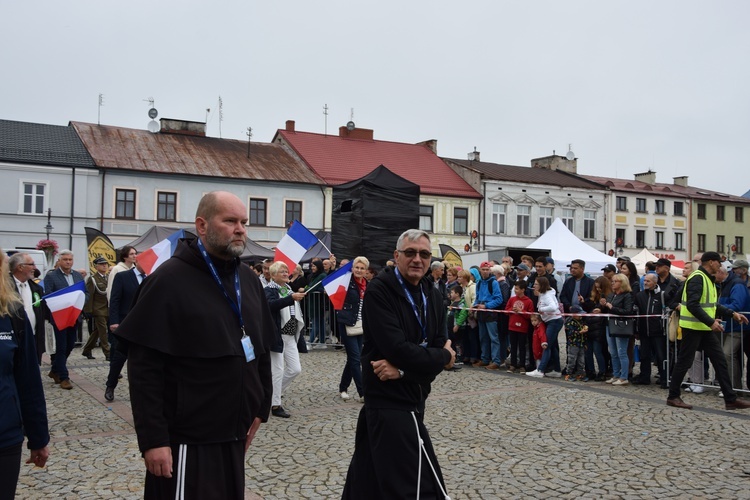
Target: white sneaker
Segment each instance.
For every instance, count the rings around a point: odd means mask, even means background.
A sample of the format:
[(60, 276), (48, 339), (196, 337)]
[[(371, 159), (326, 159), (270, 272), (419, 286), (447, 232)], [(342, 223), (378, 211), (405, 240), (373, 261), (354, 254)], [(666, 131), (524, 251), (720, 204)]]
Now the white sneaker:
[(541, 378), (544, 377), (544, 373), (543, 373), (538, 370), (532, 370), (534, 371), (526, 372), (525, 375), (533, 377)]
[(717, 394), (717, 395), (719, 398), (723, 398), (723, 392), (721, 391), (720, 390)]
[(364, 403), (365, 400), (364, 396), (359, 396), (355, 399), (360, 403)]
[(629, 383), (630, 382), (626, 379), (618, 379), (611, 383), (612, 386), (619, 386), (628, 385)]
[(546, 377), (555, 378), (561, 378), (561, 372), (556, 371), (552, 371), (548, 373), (547, 372)]
[(346, 391), (342, 392), (340, 394), (341, 399), (345, 400), (349, 400), (350, 398), (350, 397)]
[(700, 394), (704, 392), (704, 387), (697, 385), (692, 385), (690, 386), (691, 392), (692, 392), (696, 394)]
[(606, 380), (605, 383), (609, 384), (613, 384), (615, 382), (619, 380), (618, 378), (614, 377), (611, 378)]

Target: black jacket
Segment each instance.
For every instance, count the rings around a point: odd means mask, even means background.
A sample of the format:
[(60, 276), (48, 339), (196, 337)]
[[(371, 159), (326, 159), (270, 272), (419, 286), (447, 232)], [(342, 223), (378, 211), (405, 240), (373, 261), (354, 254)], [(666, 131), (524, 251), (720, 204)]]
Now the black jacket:
[[(700, 305), (700, 301), (703, 291), (703, 279), (698, 276), (692, 276), (697, 272), (701, 272), (707, 276), (712, 286), (716, 286), (714, 276), (708, 273), (701, 265), (696, 272), (691, 274), (692, 278), (687, 280), (687, 298), (686, 303), (681, 307), (687, 307), (688, 311), (698, 320), (702, 322), (707, 326), (711, 326), (717, 318), (723, 317), (729, 320), (733, 311), (718, 303), (716, 305), (716, 318), (715, 318), (711, 318)], [(717, 290), (717, 300), (719, 294)]]
[(273, 320), (275, 328), (274, 342), (271, 346), (271, 351), (279, 353), (283, 352), (283, 340), (281, 330), (281, 316), (280, 311), (284, 308), (293, 305), (295, 302), (290, 291), (286, 297), (281, 297), (280, 293), (278, 288), (270, 286), (264, 288), (265, 294)]
[(118, 325), (122, 322), (129, 312), (131, 308), (139, 286), (138, 279), (135, 274), (134, 270), (117, 272), (114, 277), (111, 292), (109, 306), (109, 314), (110, 324), (114, 325)]
[[(363, 305), (363, 318), (364, 336), (362, 354), (362, 372), (366, 406), (372, 408), (422, 411), (425, 401), (431, 390), (431, 383), (450, 361), (450, 354), (443, 347), (447, 339), (445, 333), (446, 314), (442, 304), (442, 296), (430, 280), (422, 279), (419, 286), (427, 298), (426, 319), (427, 347), (422, 347), (422, 330), (413, 309), (396, 277), (394, 269), (388, 267), (369, 283)], [(382, 381), (375, 375), (370, 362), (384, 359), (405, 372), (403, 379)]]
[(359, 288), (355, 281), (354, 276), (352, 276), (350, 280), (342, 309), (336, 312), (337, 322), (345, 326), (354, 326), (357, 320), (359, 314), (360, 300), (360, 295)]
[(274, 333), (270, 311), (259, 279), (249, 267), (240, 265), (238, 259), (227, 261), (213, 259), (228, 295), (234, 297), (234, 272), (238, 267), (240, 276), (241, 306), (246, 331), (254, 346), (255, 359), (247, 363), (241, 343), (242, 332), (238, 318), (219, 289), (197, 247), (195, 238), (179, 241), (174, 255), (146, 279), (139, 288), (132, 308), (117, 330), (117, 337), (128, 342), (128, 372), (134, 422), (140, 451), (175, 443), (190, 444), (209, 444), (245, 440), (247, 431), (256, 417), (267, 420), (270, 410), (272, 390), (270, 351)]
[(664, 295), (664, 300), (666, 304), (670, 304), (673, 300), (678, 292), (678, 290), (681, 291), (681, 284), (679, 280), (670, 274), (669, 274), (664, 282), (658, 281), (658, 285), (660, 289)]
[[(641, 290), (635, 295), (634, 306), (639, 316), (636, 323), (636, 331), (639, 335), (651, 337), (664, 334), (664, 321), (661, 316), (666, 309), (664, 294), (658, 286), (653, 290)], [(660, 317), (640, 317), (640, 315), (657, 315)]]
[[(559, 301), (563, 304), (565, 313), (569, 313), (572, 302), (573, 292), (574, 294), (576, 280), (572, 276), (566, 280), (563, 285), (562, 290), (559, 295)], [(591, 294), (594, 284), (594, 279), (584, 275), (581, 280), (579, 291), (581, 296), (584, 298), (584, 302)]]
[[(46, 305), (43, 301), (33, 306), (35, 321), (34, 332), (37, 360), (40, 365), (42, 355), (46, 350), (45, 340), (46, 336), (45, 325), (45, 317), (50, 315), (46, 310)], [(27, 283), (31, 291), (33, 301), (37, 303), (37, 297), (41, 298), (45, 293), (43, 288), (32, 280), (28, 280)], [(15, 280), (11, 276), (11, 281), (16, 288), (16, 292), (19, 292)]]
[(610, 335), (613, 337), (628, 337), (634, 335), (633, 318), (627, 318), (630, 322), (630, 332), (625, 334), (613, 333), (612, 328), (613, 322), (618, 320), (617, 316), (632, 316), (634, 312), (633, 307), (633, 296), (632, 292), (625, 292), (618, 294), (611, 294), (607, 299), (612, 305), (608, 313), (612, 315), (609, 320), (610, 330)]

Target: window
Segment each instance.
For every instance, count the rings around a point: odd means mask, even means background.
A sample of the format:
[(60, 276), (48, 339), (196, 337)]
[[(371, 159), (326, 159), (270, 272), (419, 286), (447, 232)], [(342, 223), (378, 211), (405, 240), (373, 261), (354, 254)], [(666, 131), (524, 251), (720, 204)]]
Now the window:
[(616, 210), (619, 211), (627, 211), (627, 198), (622, 196), (617, 196), (616, 199)]
[(468, 208), (462, 207), (454, 207), (454, 234), (464, 235), (468, 234)]
[(675, 201), (674, 204), (674, 215), (677, 216), (684, 216), (684, 203), (682, 202)]
[(646, 244), (645, 243), (645, 234), (646, 234), (645, 230), (636, 230), (636, 247), (639, 248), (645, 248)]
[(697, 218), (700, 219), (706, 219), (706, 204), (700, 203), (698, 204), (697, 205)]
[(636, 198), (636, 212), (646, 212), (647, 210), (646, 199), (644, 198)]
[(162, 221), (176, 221), (176, 200), (177, 194), (170, 192), (157, 192), (157, 220)]
[(267, 222), (267, 200), (265, 199), (250, 198), (249, 203), (249, 225), (254, 226), (266, 226)]
[(717, 221), (724, 221), (725, 219), (725, 206), (719, 205), (716, 208), (716, 213)]
[(623, 228), (617, 228), (616, 231), (616, 236), (615, 245), (618, 247), (624, 247), (626, 244), (626, 230)]
[(741, 207), (737, 206), (739, 207), (735, 207), (735, 222), (744, 222), (744, 207)]
[(553, 221), (553, 207), (540, 207), (539, 230), (541, 235), (549, 228)]
[(716, 238), (716, 251), (720, 253), (726, 251), (725, 244), (725, 239), (724, 235), (717, 235)]
[(596, 211), (592, 210), (584, 210), (584, 238), (591, 239), (596, 239)]
[(530, 212), (531, 206), (523, 205), (519, 205), (517, 208), (517, 235), (530, 235)]
[(744, 238), (740, 236), (736, 236), (735, 239), (735, 247), (736, 247), (734, 251), (739, 254), (744, 254)]
[(562, 221), (571, 232), (574, 232), (574, 223), (575, 209), (563, 209)]
[(23, 213), (28, 214), (44, 214), (45, 210), (45, 200), (46, 184), (42, 183), (37, 183), (23, 182)]
[(287, 200), (285, 203), (285, 226), (289, 226), (294, 220), (301, 221), (302, 217), (302, 201), (297, 201)]
[(655, 200), (655, 213), (660, 214), (665, 214), (665, 204), (664, 200)]
[(684, 234), (682, 233), (675, 233), (675, 244), (674, 246), (675, 250), (684, 250)]
[(433, 215), (434, 207), (429, 205), (420, 205), (419, 210), (419, 229), (428, 232), (433, 232)]
[(664, 232), (662, 231), (656, 231), (655, 234), (655, 247), (658, 249), (663, 249), (664, 247)]
[(122, 219), (135, 219), (135, 208), (136, 192), (135, 190), (121, 189), (116, 189), (115, 218)]
[(493, 203), (492, 210), (492, 229), (495, 234), (505, 234), (506, 230), (506, 220), (507, 204)]
[(704, 234), (697, 234), (697, 251), (702, 253), (706, 251), (706, 235)]

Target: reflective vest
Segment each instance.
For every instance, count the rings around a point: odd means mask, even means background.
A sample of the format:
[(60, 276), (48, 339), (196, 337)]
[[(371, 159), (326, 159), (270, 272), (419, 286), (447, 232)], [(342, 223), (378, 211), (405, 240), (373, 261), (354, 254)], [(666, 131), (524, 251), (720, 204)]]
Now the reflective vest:
[(696, 269), (687, 279), (682, 293), (679, 324), (680, 328), (685, 328), (702, 331), (711, 331), (711, 327), (694, 317), (687, 308), (687, 300), (688, 284), (690, 280), (698, 276), (703, 280), (703, 289), (699, 304), (701, 308), (707, 313), (710, 318), (716, 318), (717, 301), (718, 297), (716, 286), (704, 272)]

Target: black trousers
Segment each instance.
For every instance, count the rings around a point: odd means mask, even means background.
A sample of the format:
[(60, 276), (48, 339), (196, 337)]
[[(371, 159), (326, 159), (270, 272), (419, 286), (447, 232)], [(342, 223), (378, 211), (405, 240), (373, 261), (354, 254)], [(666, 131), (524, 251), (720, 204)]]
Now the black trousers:
[[(666, 386), (666, 376), (664, 363), (666, 358), (666, 340), (665, 335), (659, 335), (649, 336), (644, 334), (640, 336), (640, 380), (644, 382), (650, 383), (652, 361), (656, 361), (662, 386)], [(653, 352), (655, 359), (652, 359)]]
[[(347, 475), (342, 498), (351, 500), (410, 499), (444, 499), (440, 486), (444, 484), (440, 468), (428, 433), (423, 423), (423, 411), (415, 412), (384, 409), (368, 409), (366, 402), (358, 418), (355, 441), (355, 450)], [(424, 453), (419, 444), (419, 437), (424, 441)], [(417, 498), (417, 486), (419, 482), (419, 495)]]
[(23, 441), (19, 444), (0, 449), (0, 500), (12, 500), (14, 499), (19, 476)]
[(171, 478), (157, 477), (147, 471), (144, 489), (144, 500), (157, 499), (233, 500), (243, 500), (245, 486), (244, 465), (244, 447), (245, 441), (240, 441), (202, 445), (171, 445), (172, 451), (173, 469)]
[(705, 355), (709, 358), (715, 370), (717, 379), (721, 388), (725, 402), (733, 402), (738, 398), (732, 387), (725, 355), (724, 355), (718, 333), (710, 331), (700, 331), (686, 328), (682, 328), (682, 339), (669, 388), (669, 399), (679, 397), (681, 384), (687, 372), (692, 365), (697, 350), (703, 350)]

